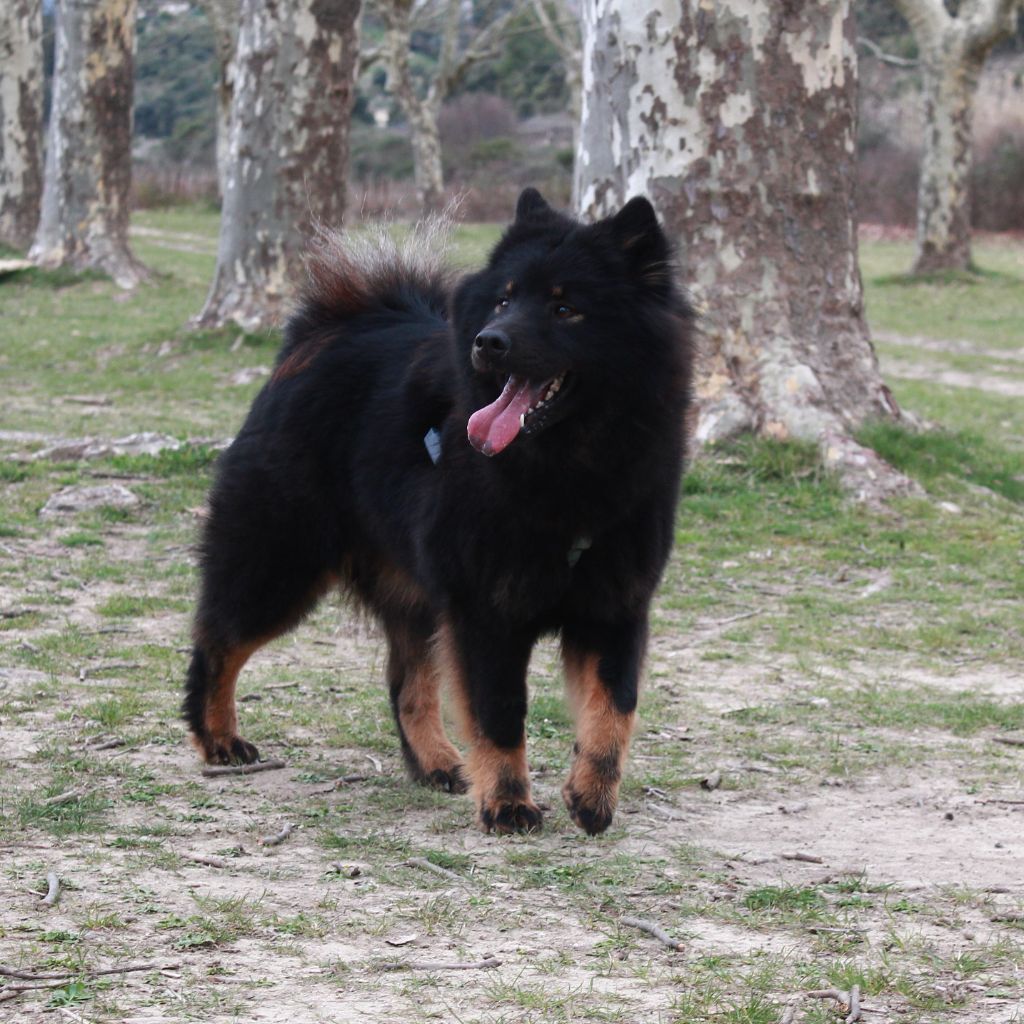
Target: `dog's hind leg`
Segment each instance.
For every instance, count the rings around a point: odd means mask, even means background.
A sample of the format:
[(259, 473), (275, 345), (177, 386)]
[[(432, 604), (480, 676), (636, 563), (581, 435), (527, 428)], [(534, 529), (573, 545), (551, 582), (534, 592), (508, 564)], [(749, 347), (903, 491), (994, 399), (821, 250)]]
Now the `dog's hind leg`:
[(452, 680), (463, 729), (470, 746), (467, 761), (481, 829), (501, 833), (537, 831), (542, 827), (542, 810), (532, 801), (525, 743), (525, 719), (527, 707), (526, 670), (535, 637), (494, 633), (479, 621), (458, 620), (441, 628), (437, 649), (443, 669)]
[(383, 620), (389, 643), (387, 674), (391, 702), (404, 756), (410, 775), (423, 784), (454, 793), (464, 793), (469, 785), (461, 755), (446, 736), (441, 714), (440, 691), (441, 677), (432, 647), (433, 619), (425, 614), (412, 613), (401, 618), (389, 616)]
[(577, 825), (592, 835), (605, 831), (611, 823), (617, 804), (622, 771), (634, 725), (640, 673), (647, 635), (646, 622), (617, 624), (576, 624), (564, 627), (562, 642), (568, 692), (576, 711), (577, 723), (573, 765), (562, 792), (567, 809)]

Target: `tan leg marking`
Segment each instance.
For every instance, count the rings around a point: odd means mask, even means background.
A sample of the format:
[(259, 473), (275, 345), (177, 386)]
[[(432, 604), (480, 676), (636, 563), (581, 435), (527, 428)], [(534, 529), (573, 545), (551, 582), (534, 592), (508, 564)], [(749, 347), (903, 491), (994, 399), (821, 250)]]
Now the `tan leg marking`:
[(249, 763), (258, 759), (258, 750), (240, 736), (235, 697), (237, 680), (241, 670), (258, 645), (254, 645), (235, 649), (225, 655), (219, 671), (211, 683), (207, 698), (204, 719), (204, 734), (192, 739), (208, 763), (227, 763), (238, 761)]
[(576, 824), (592, 835), (602, 832), (610, 825), (617, 803), (621, 774), (635, 722), (635, 712), (623, 713), (615, 706), (610, 693), (598, 674), (599, 658), (595, 655), (578, 657), (567, 654), (565, 658), (567, 684), (570, 697), (576, 709), (577, 725), (574, 762), (562, 792), (567, 808)]
[(422, 664), (403, 683), (398, 700), (399, 724), (415, 757), (424, 781), (449, 789), (453, 792), (465, 792), (468, 786), (460, 754), (447, 737), (442, 718), (440, 696), (440, 676), (435, 666), (428, 662)]
[(484, 832), (509, 833), (540, 830), (543, 814), (531, 798), (525, 741), (515, 748), (507, 749), (496, 746), (482, 734), (472, 710), (467, 687), (454, 641), (447, 626), (442, 626), (437, 636), (436, 653), (439, 665), (450, 683), (461, 731), (468, 746), (467, 762), (470, 778), (470, 790), (477, 807), (479, 825)]

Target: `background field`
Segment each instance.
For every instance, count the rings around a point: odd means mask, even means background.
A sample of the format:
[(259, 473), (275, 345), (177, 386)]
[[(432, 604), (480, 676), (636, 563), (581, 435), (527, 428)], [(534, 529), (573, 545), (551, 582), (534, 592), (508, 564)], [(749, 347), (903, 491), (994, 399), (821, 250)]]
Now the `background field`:
[[(333, 601), (255, 660), (242, 679), (243, 732), (287, 769), (228, 780), (202, 778), (177, 717), (195, 575), (191, 548), (217, 445), (232, 434), (273, 358), (277, 339), (234, 332), (190, 333), (181, 326), (199, 309), (214, 263), (217, 216), (197, 207), (139, 213), (133, 233), (138, 255), (162, 273), (154, 284), (126, 297), (104, 280), (33, 271), (0, 283), (0, 488), (0, 965), (74, 975), (0, 1005), (14, 1019), (116, 1021), (609, 1021), (775, 1023), (801, 990), (860, 984), (869, 1021), (1006, 1023), (1024, 1019), (1024, 745), (1024, 475), (1024, 245), (979, 240), (979, 276), (907, 284), (910, 243), (866, 240), (861, 259), (878, 351), (898, 401), (940, 431), (866, 427), (863, 437), (922, 483), (927, 495), (876, 513), (847, 504), (806, 448), (749, 443), (705, 454), (688, 473), (674, 556), (658, 601), (646, 693), (618, 819), (607, 837), (588, 839), (571, 826), (558, 797), (571, 742), (554, 646), (534, 658), (529, 739), (536, 792), (551, 808), (543, 835), (498, 840), (475, 832), (470, 802), (415, 788), (404, 778), (382, 684), (383, 648), (373, 628)], [(115, 438), (146, 429), (189, 442), (160, 456), (36, 457), (59, 438)], [(139, 504), (43, 518), (39, 509), (62, 487), (116, 485), (129, 489)], [(491, 226), (467, 226), (459, 233), (457, 258), (473, 263), (496, 234)], [(626, 914), (657, 922), (684, 945), (675, 952), (620, 920)], [(835, 1003), (801, 998), (797, 1021), (837, 1020)], [(468, 971), (408, 969), (411, 962), (477, 963), (490, 954), (502, 966)], [(64, 895), (54, 910), (39, 905), (48, 870), (61, 875)], [(102, 977), (96, 969), (142, 961), (163, 969)], [(289, 822), (294, 832), (279, 846), (258, 843)], [(716, 769), (722, 785), (708, 792), (698, 782)], [(416, 857), (449, 870), (446, 876), (408, 862)], [(223, 868), (194, 862), (195, 854), (221, 858)]]

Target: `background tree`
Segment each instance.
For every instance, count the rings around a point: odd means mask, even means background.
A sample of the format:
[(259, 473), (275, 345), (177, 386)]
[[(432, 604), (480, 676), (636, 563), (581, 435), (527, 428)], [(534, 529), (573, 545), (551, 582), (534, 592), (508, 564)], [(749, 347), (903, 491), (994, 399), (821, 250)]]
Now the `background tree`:
[(577, 168), (581, 212), (589, 218), (605, 214), (635, 193), (649, 194), (680, 244), (690, 287), (703, 314), (704, 356), (697, 385), (696, 439), (705, 443), (746, 431), (819, 442), (827, 462), (841, 472), (850, 487), (873, 499), (906, 485), (906, 480), (851, 438), (856, 427), (870, 417), (899, 417), (899, 409), (881, 378), (864, 316), (854, 207), (856, 62), (850, 0), (750, 0), (743, 4), (626, 0), (594, 0), (583, 7), (583, 117)]
[[(484, 27), (464, 26), (462, 0), (378, 0), (375, 9), (386, 23), (383, 44), (378, 48), (367, 51), (363, 57), (363, 68), (380, 61), (386, 70), (388, 91), (394, 96), (409, 124), (413, 148), (414, 180), (418, 202), (423, 209), (435, 209), (444, 204), (444, 184), (438, 117), (444, 100), (454, 91), (474, 65), (498, 54), (495, 45), (509, 20), (516, 12), (515, 4), (501, 14), (478, 15)], [(437, 24), (440, 30), (440, 47), (436, 63), (420, 85), (410, 60), (414, 33)]]
[(37, 225), (42, 191), (42, 89), (43, 85), (42, 12), (40, 0), (7, 0), (0, 8), (0, 242), (22, 249), (29, 247)]
[(216, 147), (219, 189), (223, 198), (228, 170), (230, 120), (234, 91), (234, 78), (233, 61), (237, 43), (239, 20), (239, 0), (200, 0), (210, 22), (215, 37), (218, 69)]
[(50, 267), (66, 264), (78, 269), (93, 268), (107, 272), (121, 287), (134, 287), (147, 273), (131, 253), (128, 238), (130, 208), (133, 63), (136, 0), (60, 0), (56, 9), (55, 65), (40, 222), (29, 257), (41, 265)]
[(272, 5), (260, 0), (241, 0), (239, 33), (234, 61), (234, 89), (217, 263), (211, 290), (196, 324), (215, 327), (233, 320), (249, 330), (275, 321), (289, 292), (289, 283), (300, 273), (302, 253), (317, 224), (340, 225), (345, 207), (349, 120), (354, 96), (359, 0), (280, 0)]
[(916, 274), (948, 269), (967, 269), (971, 262), (970, 235), (970, 180), (974, 97), (982, 67), (993, 45), (1013, 34), (1021, 0), (961, 0), (955, 13), (948, 11), (942, 0), (892, 0), (911, 27), (919, 49), (923, 76), (924, 149), (918, 188)]

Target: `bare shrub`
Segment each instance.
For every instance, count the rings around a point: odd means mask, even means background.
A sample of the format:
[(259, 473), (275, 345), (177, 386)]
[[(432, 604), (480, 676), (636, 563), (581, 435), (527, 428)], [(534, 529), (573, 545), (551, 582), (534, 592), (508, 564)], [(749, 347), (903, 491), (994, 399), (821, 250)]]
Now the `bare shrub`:
[(448, 150), (465, 148), (481, 141), (498, 137), (510, 137), (516, 134), (517, 120), (515, 110), (511, 103), (501, 97), (485, 93), (468, 93), (457, 97), (445, 104), (440, 113), (438, 123), (443, 147)]

